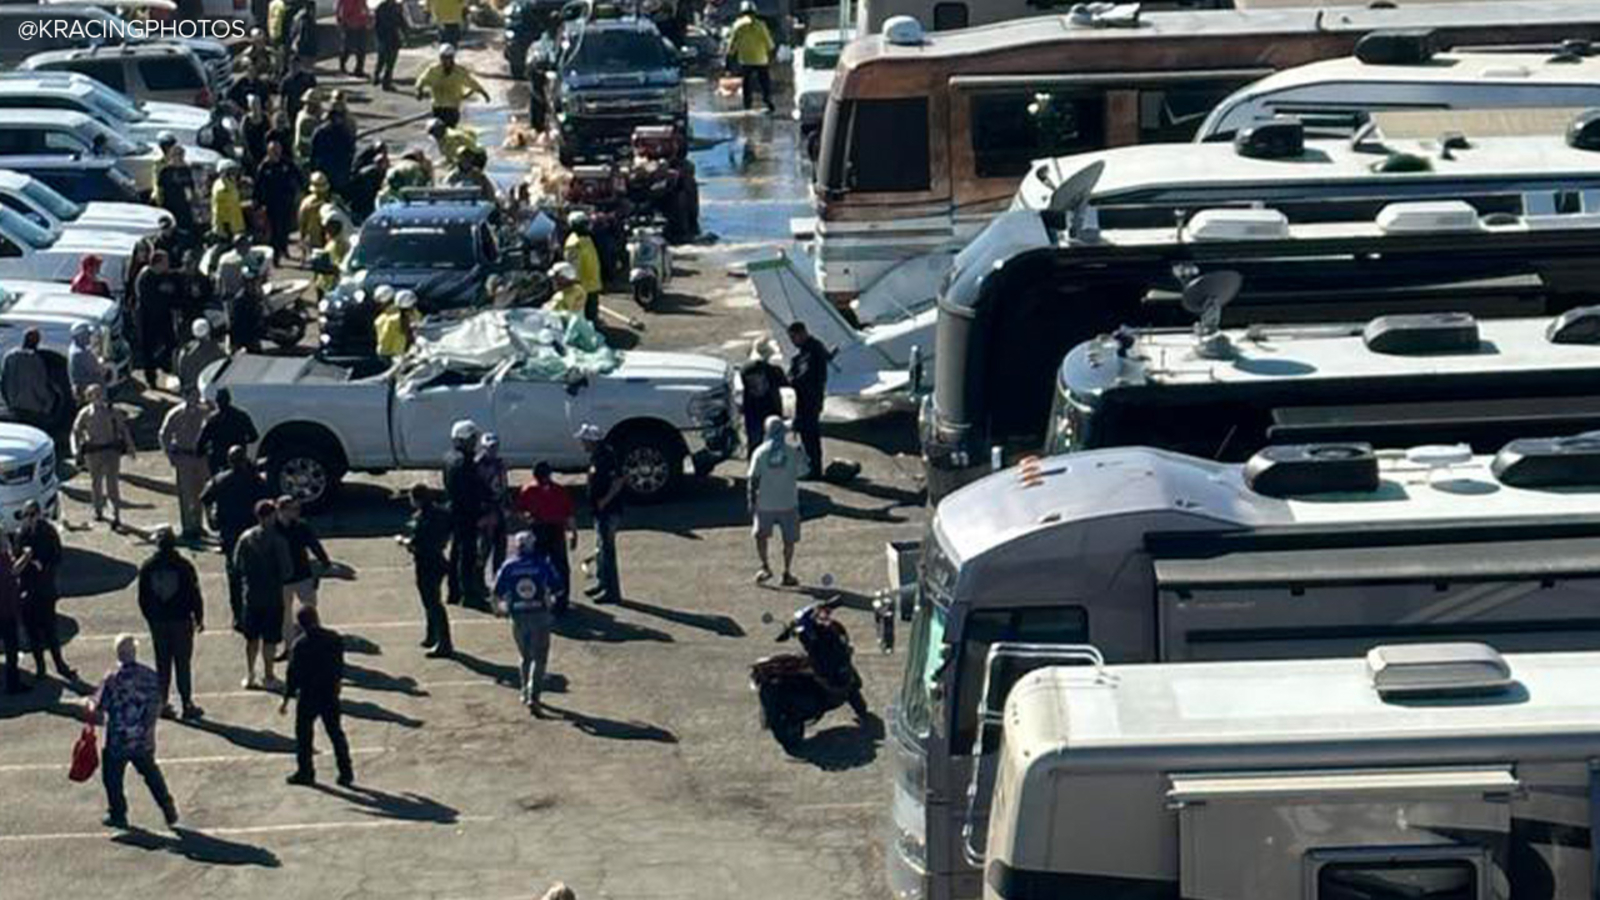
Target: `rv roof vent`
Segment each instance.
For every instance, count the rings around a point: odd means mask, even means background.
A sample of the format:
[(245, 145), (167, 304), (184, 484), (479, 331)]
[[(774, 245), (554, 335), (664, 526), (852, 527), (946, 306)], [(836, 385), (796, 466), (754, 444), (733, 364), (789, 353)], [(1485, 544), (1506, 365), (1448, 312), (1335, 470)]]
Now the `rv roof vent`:
[(1530, 77), (1531, 72), (1528, 68), (1518, 65), (1498, 65), (1484, 68), (1480, 73), (1480, 77), (1487, 79), (1498, 79), (1502, 80), (1523, 79)]
[(1269, 209), (1208, 209), (1196, 213), (1186, 227), (1187, 238), (1196, 241), (1233, 241), (1286, 239), (1289, 235), (1289, 225), (1287, 217), (1280, 211)]
[(1549, 63), (1566, 64), (1571, 64), (1580, 62), (1591, 53), (1591, 46), (1589, 42), (1581, 39), (1567, 39), (1562, 42), (1557, 52), (1549, 59)]
[(1466, 313), (1426, 313), (1379, 316), (1370, 321), (1363, 330), (1363, 342), (1368, 349), (1375, 353), (1406, 355), (1476, 352), (1480, 347), (1478, 325), (1473, 317)]
[(1600, 150), (1600, 109), (1589, 109), (1577, 115), (1568, 128), (1566, 138), (1568, 145), (1576, 149), (1591, 151)]
[(898, 46), (917, 46), (924, 43), (925, 36), (923, 27), (917, 19), (911, 16), (902, 15), (890, 17), (886, 20), (881, 31), (883, 38), (888, 44)]
[(1571, 309), (1554, 318), (1546, 329), (1546, 338), (1549, 342), (1559, 344), (1600, 344), (1600, 306), (1588, 306)]
[(1283, 159), (1301, 157), (1304, 152), (1304, 126), (1300, 119), (1290, 117), (1284, 117), (1258, 123), (1240, 130), (1234, 140), (1235, 151), (1239, 156), (1262, 159)]
[(1374, 31), (1359, 40), (1355, 48), (1355, 56), (1361, 63), (1373, 65), (1415, 65), (1428, 62), (1439, 49), (1435, 33), (1426, 29)]
[(1513, 487), (1530, 488), (1600, 486), (1600, 432), (1588, 432), (1579, 435), (1559, 438), (1535, 438), (1512, 440), (1498, 452), (1491, 465), (1491, 471), (1502, 484)]
[(1479, 216), (1475, 208), (1464, 200), (1401, 202), (1388, 204), (1378, 213), (1377, 224), (1384, 234), (1449, 233), (1478, 231), (1481, 227)]
[(1385, 645), (1372, 648), (1367, 655), (1367, 667), (1374, 687), (1381, 697), (1388, 698), (1492, 693), (1503, 690), (1512, 684), (1511, 668), (1495, 649), (1484, 643), (1457, 643)]
[(1265, 496), (1280, 497), (1350, 491), (1368, 492), (1376, 490), (1379, 484), (1378, 460), (1369, 443), (1328, 443), (1324, 444), (1278, 445), (1265, 447), (1249, 459), (1244, 468), (1244, 479), (1247, 486), (1257, 493)]

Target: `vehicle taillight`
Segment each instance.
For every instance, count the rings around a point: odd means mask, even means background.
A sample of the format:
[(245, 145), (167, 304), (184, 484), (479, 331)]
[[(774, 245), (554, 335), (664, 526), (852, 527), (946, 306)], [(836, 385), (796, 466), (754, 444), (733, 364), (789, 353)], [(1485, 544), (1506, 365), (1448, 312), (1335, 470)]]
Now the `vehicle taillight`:
[(195, 95), (194, 105), (204, 108), (210, 108), (213, 104), (213, 97), (212, 93), (208, 87), (204, 87)]

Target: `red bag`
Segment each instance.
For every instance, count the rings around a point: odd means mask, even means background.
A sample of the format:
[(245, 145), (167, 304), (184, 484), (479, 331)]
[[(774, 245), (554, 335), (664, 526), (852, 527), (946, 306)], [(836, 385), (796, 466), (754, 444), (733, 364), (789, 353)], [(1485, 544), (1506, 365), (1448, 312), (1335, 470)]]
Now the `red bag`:
[(95, 774), (99, 764), (98, 744), (93, 723), (86, 723), (83, 730), (74, 746), (68, 776), (72, 782), (85, 782)]

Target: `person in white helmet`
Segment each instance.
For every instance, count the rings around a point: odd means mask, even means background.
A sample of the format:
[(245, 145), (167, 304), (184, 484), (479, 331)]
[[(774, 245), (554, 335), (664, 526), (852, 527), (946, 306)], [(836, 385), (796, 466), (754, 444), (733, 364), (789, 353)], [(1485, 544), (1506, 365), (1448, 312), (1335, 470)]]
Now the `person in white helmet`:
[[(410, 290), (394, 291), (387, 286), (381, 286), (375, 294), (375, 299), (382, 307), (374, 322), (375, 348), (378, 355), (392, 359), (402, 356), (410, 349), (419, 317), (416, 308), (416, 294)], [(389, 293), (386, 301), (384, 291)]]
[(728, 39), (728, 56), (738, 67), (742, 82), (742, 101), (744, 110), (749, 110), (752, 104), (754, 89), (758, 84), (767, 112), (775, 112), (769, 68), (776, 44), (766, 24), (759, 15), (755, 2), (745, 0), (740, 5), (740, 14), (733, 24)]
[(179, 382), (180, 391), (197, 388), (199, 377), (206, 367), (228, 355), (222, 346), (212, 335), (212, 330), (208, 320), (202, 317), (193, 319), (190, 325), (191, 339), (180, 348), (175, 356), (174, 369)]
[(447, 603), (454, 605), (484, 605), (486, 594), (483, 569), (479, 556), (480, 527), (488, 510), (488, 495), (475, 465), (480, 431), (472, 420), (459, 420), (451, 428), (452, 449), (446, 457), (443, 476), (444, 490), (449, 504), (451, 523), (451, 539), (448, 562)]
[[(491, 100), (491, 96), (483, 85), (467, 70), (456, 63), (456, 50), (452, 43), (446, 42), (440, 47), (438, 61), (425, 68), (415, 81), (416, 98), (420, 100), (426, 94), (431, 97), (433, 117), (453, 128), (461, 123), (461, 107), (466, 98), (475, 93), (482, 96), (485, 101)], [(435, 0), (436, 3), (445, 2), (458, 11), (462, 5), (461, 0)], [(449, 24), (441, 20), (441, 31), (447, 29)]]
[(550, 268), (548, 273), (553, 287), (552, 299), (546, 304), (546, 309), (576, 315), (584, 315), (587, 299), (587, 293), (579, 282), (577, 270), (573, 264), (568, 262), (560, 262)]
[(579, 284), (586, 293), (584, 313), (591, 323), (598, 323), (600, 299), (604, 279), (600, 253), (592, 233), (591, 220), (586, 212), (578, 210), (569, 214), (567, 219), (568, 233), (563, 246), (564, 260), (574, 268)]

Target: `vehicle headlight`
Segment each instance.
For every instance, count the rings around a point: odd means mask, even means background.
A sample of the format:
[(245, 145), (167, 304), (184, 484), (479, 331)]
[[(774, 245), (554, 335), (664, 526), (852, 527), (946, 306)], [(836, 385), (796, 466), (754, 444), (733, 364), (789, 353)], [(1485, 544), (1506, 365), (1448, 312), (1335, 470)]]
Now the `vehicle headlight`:
[(28, 463), (20, 465), (0, 467), (0, 485), (11, 486), (25, 485), (32, 481), (37, 470), (36, 463)]
[(701, 392), (690, 399), (687, 409), (688, 417), (696, 423), (711, 424), (727, 417), (729, 410), (730, 392), (727, 384), (721, 384)]

